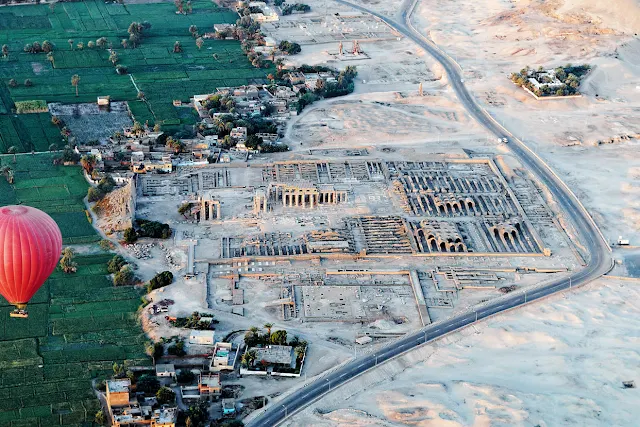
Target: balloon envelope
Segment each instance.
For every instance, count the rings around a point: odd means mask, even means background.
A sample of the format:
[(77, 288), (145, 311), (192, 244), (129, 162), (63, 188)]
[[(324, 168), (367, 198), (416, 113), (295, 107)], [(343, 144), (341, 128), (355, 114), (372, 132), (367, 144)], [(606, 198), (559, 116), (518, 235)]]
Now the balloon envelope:
[(54, 270), (59, 260), (62, 248), (62, 238), (60, 230), (54, 220), (44, 212), (28, 206), (6, 206), (0, 208), (0, 294), (10, 303), (16, 305), (23, 305), (27, 303)]

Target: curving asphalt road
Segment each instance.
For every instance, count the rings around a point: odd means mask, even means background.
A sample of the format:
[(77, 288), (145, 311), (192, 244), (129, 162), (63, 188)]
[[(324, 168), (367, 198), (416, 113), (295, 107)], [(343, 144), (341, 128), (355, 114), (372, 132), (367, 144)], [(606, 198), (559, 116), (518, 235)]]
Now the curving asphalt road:
[(477, 121), (498, 138), (506, 138), (510, 149), (520, 162), (531, 170), (548, 189), (573, 223), (589, 253), (587, 266), (569, 276), (531, 290), (507, 295), (475, 308), (475, 311), (461, 314), (445, 321), (430, 325), (417, 332), (406, 335), (372, 354), (360, 357), (338, 368), (274, 404), (246, 425), (250, 427), (271, 427), (277, 425), (293, 413), (305, 407), (326, 393), (381, 363), (425, 343), (495, 314), (576, 286), (582, 285), (608, 272), (613, 266), (610, 247), (586, 210), (573, 193), (545, 163), (542, 159), (500, 125), (482, 108), (478, 105), (464, 86), (458, 65), (429, 40), (418, 33), (412, 26), (409, 18), (416, 3), (412, 3), (401, 12), (404, 22), (400, 23), (360, 6), (344, 0), (334, 0), (340, 3), (377, 17), (426, 50), (444, 67), (454, 91), (465, 108)]

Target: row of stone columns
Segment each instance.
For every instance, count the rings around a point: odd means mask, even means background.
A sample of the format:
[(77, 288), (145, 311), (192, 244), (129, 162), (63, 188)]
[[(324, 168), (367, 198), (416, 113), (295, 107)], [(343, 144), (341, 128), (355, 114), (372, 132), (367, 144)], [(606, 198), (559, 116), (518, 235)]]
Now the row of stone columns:
[(201, 204), (200, 217), (201, 222), (202, 221), (206, 220), (221, 219), (221, 207), (219, 201), (211, 200), (202, 200)]
[(313, 208), (320, 204), (333, 204), (342, 203), (347, 201), (347, 193), (343, 191), (326, 191), (318, 192), (293, 191), (289, 192), (284, 192), (282, 196), (282, 202), (285, 207), (301, 207), (306, 208), (308, 203), (310, 208)]

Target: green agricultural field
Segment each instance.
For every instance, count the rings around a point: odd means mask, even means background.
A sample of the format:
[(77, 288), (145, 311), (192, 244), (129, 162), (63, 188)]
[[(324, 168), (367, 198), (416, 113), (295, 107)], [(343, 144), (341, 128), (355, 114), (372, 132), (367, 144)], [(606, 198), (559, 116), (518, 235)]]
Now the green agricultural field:
[[(194, 2), (193, 14), (176, 16), (173, 2), (134, 5), (108, 4), (98, 0), (88, 0), (83, 2), (57, 3), (52, 11), (49, 5), (26, 5), (0, 8), (0, 43), (9, 46), (9, 56), (0, 59), (0, 114), (10, 113), (15, 101), (43, 99), (49, 102), (75, 103), (96, 101), (97, 96), (108, 95), (115, 101), (135, 101), (139, 90), (144, 92), (148, 102), (145, 109), (138, 105), (133, 110), (135, 117), (145, 121), (176, 124), (181, 119), (172, 104), (173, 100), (187, 101), (193, 94), (208, 93), (222, 86), (232, 86), (264, 81), (266, 75), (273, 70), (254, 68), (245, 57), (238, 41), (206, 39), (203, 48), (198, 49), (188, 30), (191, 25), (196, 25), (201, 33), (214, 31), (213, 24), (236, 22), (237, 15), (210, 2)], [(12, 144), (22, 151), (38, 150), (48, 145), (50, 134), (46, 126), (32, 133), (45, 135), (47, 144), (37, 134), (22, 139), (20, 123), (11, 123), (8, 130), (0, 132), (0, 154)], [(129, 38), (128, 27), (133, 21), (150, 23), (152, 28), (144, 31), (140, 44), (134, 49), (129, 41), (125, 49), (120, 41)], [(50, 41), (54, 46), (52, 63), (45, 53), (27, 53), (22, 50), (27, 43)], [(127, 66), (128, 74), (119, 76), (109, 59), (109, 45), (117, 52), (119, 65)], [(102, 37), (107, 38), (107, 46), (89, 48), (88, 43)], [(80, 76), (77, 96), (71, 82), (72, 75)], [(173, 46), (176, 41), (182, 42), (183, 53), (173, 53)], [(9, 86), (10, 79), (15, 79), (17, 86)], [(26, 79), (32, 80), (33, 86), (24, 85)], [(82, 51), (76, 46), (83, 43)], [(1, 124), (9, 123), (6, 117)], [(25, 121), (13, 118), (13, 122)]]
[[(92, 379), (110, 376), (114, 362), (146, 367), (151, 362), (144, 353), (146, 338), (137, 321), (137, 310), (140, 304), (140, 292), (133, 287), (115, 287), (108, 276), (107, 264), (112, 254), (76, 257), (78, 272), (66, 275), (57, 269), (29, 303), (29, 319), (18, 319), (9, 317), (12, 307), (0, 296), (0, 427), (76, 425), (90, 425), (99, 406), (91, 387)], [(11, 155), (0, 156), (1, 166), (10, 166), (15, 172), (15, 183), (11, 185), (0, 175), (0, 206), (19, 203), (37, 207), (51, 214), (61, 228), (65, 243), (95, 242), (99, 238), (88, 220), (82, 201), (88, 187), (78, 166), (55, 166), (52, 162), (55, 153), (17, 154), (15, 163)]]
[(23, 204), (39, 208), (50, 214), (58, 224), (62, 232), (64, 244), (97, 242), (100, 238), (89, 222), (89, 216), (85, 209), (83, 199), (86, 195), (88, 187), (81, 170), (80, 166), (53, 166), (53, 159), (56, 153), (39, 153), (37, 154), (20, 154), (14, 157), (10, 155), (0, 156), (0, 167), (9, 166), (14, 172), (14, 184), (9, 184), (4, 176), (0, 176), (0, 205), (15, 204)]
[(8, 317), (12, 308), (0, 296), (0, 426), (34, 426), (77, 425), (92, 420), (99, 406), (91, 387), (91, 379), (110, 376), (114, 362), (146, 366), (151, 363), (144, 352), (146, 339), (135, 318), (141, 294), (133, 287), (115, 288), (107, 276), (106, 265), (111, 255), (78, 257), (78, 271), (68, 276), (57, 269), (30, 303), (28, 319), (16, 319)]

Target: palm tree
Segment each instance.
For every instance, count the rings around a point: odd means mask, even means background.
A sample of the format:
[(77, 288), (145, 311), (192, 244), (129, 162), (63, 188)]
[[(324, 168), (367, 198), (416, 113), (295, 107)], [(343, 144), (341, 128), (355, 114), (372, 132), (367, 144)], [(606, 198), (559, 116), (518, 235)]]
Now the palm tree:
[(70, 46), (70, 49), (73, 50), (74, 39), (73, 41), (73, 39), (69, 39), (68, 42)]
[(56, 68), (55, 67), (55, 60), (54, 56), (52, 52), (48, 52), (50, 53), (47, 53), (47, 59), (50, 63), (51, 61), (52, 67)]
[(112, 50), (110, 54), (109, 59), (112, 63), (115, 66), (119, 59), (116, 51)]
[(190, 34), (191, 32), (192, 37), (196, 38), (198, 33), (198, 29), (196, 25), (190, 25), (189, 30)]
[(2, 54), (5, 59), (8, 55), (9, 51), (8, 45), (4, 44), (2, 46)]
[(46, 53), (48, 53), (52, 51), (53, 50), (53, 46), (52, 43), (47, 40), (45, 40), (42, 44), (42, 50)]
[(121, 42), (121, 44), (125, 50), (127, 47), (128, 43), (126, 39), (122, 39)]
[(17, 152), (17, 148), (14, 146), (10, 146), (7, 151), (8, 153), (13, 155), (13, 162), (15, 163), (17, 162), (17, 158), (16, 156)]
[(72, 86), (74, 86), (76, 91), (76, 97), (78, 97), (79, 96), (78, 91), (78, 87), (80, 79), (79, 75), (76, 74), (72, 76), (71, 81)]
[(265, 323), (263, 327), (267, 329), (268, 337), (272, 336), (271, 335), (271, 330), (274, 325), (271, 323)]
[(76, 272), (77, 268), (77, 263), (73, 262), (74, 256), (74, 252), (72, 248), (66, 247), (62, 252), (62, 257), (59, 264), (64, 273), (71, 273)]
[(107, 43), (107, 39), (105, 37), (101, 37), (96, 40), (96, 44), (99, 48), (103, 49), (105, 48)]
[(174, 44), (173, 52), (175, 53), (179, 53), (182, 52), (181, 42), (180, 41), (176, 41)]
[(200, 50), (203, 45), (204, 43), (204, 41), (201, 36), (196, 39), (196, 45)]
[(144, 131), (144, 129), (141, 123), (135, 120), (132, 128), (132, 132), (137, 136), (141, 135)]
[(132, 47), (135, 48), (139, 42), (140, 41), (140, 37), (139, 33), (131, 33), (129, 37), (129, 41), (132, 43)]

